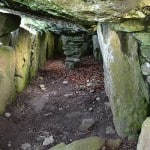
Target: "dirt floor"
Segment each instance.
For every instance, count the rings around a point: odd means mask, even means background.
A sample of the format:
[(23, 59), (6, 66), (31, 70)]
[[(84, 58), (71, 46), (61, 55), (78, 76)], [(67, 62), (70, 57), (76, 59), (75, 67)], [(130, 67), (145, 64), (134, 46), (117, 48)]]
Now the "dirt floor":
[[(69, 143), (74, 140), (92, 136), (98, 136), (109, 139), (114, 139), (119, 138), (115, 132), (112, 121), (112, 115), (109, 102), (104, 90), (103, 72), (102, 65), (94, 60), (94, 57), (89, 56), (82, 59), (80, 66), (74, 70), (68, 70), (64, 68), (64, 63), (63, 59), (52, 60), (47, 62), (44, 68), (41, 69), (37, 76), (33, 79), (28, 87), (18, 96), (16, 101), (9, 107), (7, 109), (8, 114), (6, 115), (0, 116), (0, 146), (1, 150), (19, 150), (23, 149), (30, 150), (47, 150), (51, 147), (61, 142)], [(136, 141), (129, 141), (125, 139), (121, 139), (122, 143), (119, 150), (135, 150)], [(83, 119), (92, 119), (96, 120), (94, 124), (91, 128), (86, 131), (82, 131), (79, 127)], [(48, 137), (51, 137), (51, 144), (43, 145), (43, 141)], [(106, 129), (111, 127), (112, 129), (109, 131)]]

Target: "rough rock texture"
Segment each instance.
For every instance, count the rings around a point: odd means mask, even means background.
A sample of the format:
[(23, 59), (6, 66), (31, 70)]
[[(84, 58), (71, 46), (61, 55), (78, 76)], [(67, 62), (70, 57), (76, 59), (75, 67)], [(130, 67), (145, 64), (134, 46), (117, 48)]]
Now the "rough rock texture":
[(146, 58), (147, 61), (150, 62), (150, 46), (148, 45), (141, 45), (140, 49), (141, 51), (141, 55), (145, 58)]
[(150, 118), (148, 117), (144, 122), (142, 125), (141, 133), (140, 134), (138, 143), (137, 148), (137, 150), (149, 150), (150, 148)]
[(93, 45), (93, 54), (96, 60), (103, 62), (102, 61), (102, 56), (99, 43), (97, 35), (93, 35), (92, 37)]
[(15, 30), (19, 27), (21, 19), (20, 16), (15, 15), (11, 14), (4, 13), (0, 13), (0, 17), (1, 21), (0, 26), (0, 36), (3, 36)]
[(63, 143), (60, 144), (55, 146), (56, 147), (54, 147), (49, 150), (97, 150), (101, 149), (104, 144), (105, 144), (105, 140), (99, 137), (92, 137), (84, 139), (83, 139), (76, 141), (73, 142), (67, 145), (66, 145)]
[(137, 40), (140, 40), (138, 41), (144, 45), (146, 45), (150, 46), (150, 33), (142, 32), (140, 33), (135, 33), (134, 35)]
[(21, 92), (26, 86), (29, 80), (29, 73), (31, 61), (30, 62), (31, 48), (30, 49), (31, 34), (29, 32), (24, 29), (20, 28), (18, 31), (17, 30), (13, 36), (13, 46), (15, 50), (16, 56), (16, 69), (15, 76), (16, 88), (18, 92)]
[(9, 46), (10, 45), (11, 37), (11, 33), (9, 33), (4, 36), (0, 37), (0, 41), (1, 45), (5, 46)]
[(0, 93), (0, 114), (2, 114), (4, 112), (6, 105), (10, 103), (13, 99), (15, 95), (15, 85), (14, 81), (15, 65), (15, 53), (13, 49), (9, 47), (0, 46), (0, 90), (1, 88)]
[(113, 114), (113, 118), (116, 130), (119, 135), (123, 137), (130, 135), (136, 135), (141, 126), (142, 123), (146, 117), (147, 113), (147, 109), (149, 97), (148, 89), (145, 84), (141, 73), (138, 55), (137, 51), (138, 49), (138, 45), (132, 34), (128, 33), (118, 33), (108, 28), (107, 24), (102, 24), (104, 25), (98, 24), (98, 36), (100, 45), (102, 52), (104, 64), (105, 84), (105, 88), (110, 101)]
[(118, 31), (131, 32), (140, 31), (144, 31), (146, 27), (144, 23), (144, 21), (136, 19), (129, 19), (129, 20), (118, 23), (114, 23), (110, 24), (110, 26), (113, 30)]
[[(84, 27), (88, 27), (89, 31), (94, 32), (95, 30), (95, 26), (90, 26), (99, 22), (107, 22), (107, 25), (103, 25), (103, 30), (102, 32), (99, 25), (99, 32), (98, 30), (99, 40), (103, 55), (105, 73), (106, 81), (105, 79), (106, 86), (106, 90), (111, 102), (115, 126), (119, 135), (123, 136), (134, 135), (140, 128), (140, 126), (147, 114), (147, 104), (149, 97), (148, 88), (145, 82), (147, 78), (149, 84), (149, 59), (150, 33), (150, 4), (149, 0), (83, 0), (10, 0), (1, 0), (0, 5), (4, 9), (8, 8), (25, 12), (36, 15), (43, 18), (44, 17), (49, 19), (50, 17), (62, 19), (84, 25)], [(39, 45), (31, 44), (40, 48), (40, 52), (31, 50), (30, 67), (33, 71), (30, 76), (34, 76), (39, 67), (46, 61), (45, 54), (49, 59), (49, 52), (45, 50), (47, 46), (45, 41), (47, 38), (44, 32), (43, 33), (39, 33), (37, 39), (40, 38), (44, 40), (38, 41)], [(78, 40), (70, 40), (67, 44), (63, 44), (64, 51), (66, 56), (66, 64), (69, 68), (73, 68), (75, 64), (80, 61), (81, 49), (80, 51), (81, 46), (84, 41), (82, 37)], [(56, 22), (52, 24), (43, 22), (45, 23), (39, 23), (38, 26), (56, 32), (54, 33), (64, 34), (74, 33), (88, 32), (81, 26), (76, 26), (61, 22), (61, 24)], [(39, 62), (38, 67), (35, 61)], [(144, 80), (142, 75), (143, 70)], [(33, 25), (36, 26), (37, 22)], [(135, 40), (132, 35), (137, 39)], [(22, 57), (23, 62), (25, 59)], [(86, 46), (85, 42), (83, 46)], [(137, 52), (137, 51), (139, 52), (139, 57)], [(74, 38), (67, 36), (72, 39)], [(138, 43), (140, 47), (139, 50)], [(129, 32), (127, 33), (122, 32)]]
[[(52, 56), (53, 56), (52, 50), (54, 49), (54, 37), (48, 32), (38, 32), (40, 31), (26, 29), (20, 28), (20, 29), (15, 32), (14, 31), (13, 37), (12, 44), (15, 49), (16, 57), (16, 69), (15, 78), (17, 91), (20, 92), (25, 88), (32, 77), (35, 76), (39, 68), (42, 67), (46, 60), (47, 54), (49, 58)], [(51, 41), (52, 38), (52, 43)]]
[(50, 32), (48, 32), (46, 33), (47, 37), (47, 55), (46, 55), (48, 59), (53, 58), (56, 50), (55, 51), (55, 46), (54, 43), (55, 45), (54, 41), (55, 42), (54, 34)]
[(89, 22), (104, 21), (108, 20), (111, 21), (120, 20), (120, 18), (143, 18), (150, 13), (148, 8), (146, 7), (150, 6), (149, 0), (113, 0), (115, 1), (109, 0), (104, 0), (106, 1), (100, 0), (49, 0), (43, 0), (45, 1), (37, 0), (6, 0), (1, 2), (1, 6), (4, 7), (8, 7), (14, 9), (14, 8), (20, 10), (24, 11), (26, 10), (38, 13), (38, 14), (47, 16), (52, 15), (50, 16), (55, 16), (66, 19), (71, 19), (71, 21), (80, 21), (80, 23), (85, 24)]
[(39, 68), (41, 68), (44, 64), (46, 62), (46, 58), (47, 46), (47, 36), (45, 32), (39, 32), (38, 34), (39, 38), (39, 42), (36, 44), (39, 44), (39, 54), (40, 52), (39, 59)]
[(62, 49), (64, 50), (64, 54), (66, 57), (66, 61), (65, 63), (67, 68), (73, 69), (76, 65), (78, 65), (80, 61), (80, 57), (86, 54), (87, 53), (88, 55), (88, 46), (89, 46), (88, 42), (90, 42), (86, 38), (87, 35), (83, 34), (79, 35), (62, 35)]

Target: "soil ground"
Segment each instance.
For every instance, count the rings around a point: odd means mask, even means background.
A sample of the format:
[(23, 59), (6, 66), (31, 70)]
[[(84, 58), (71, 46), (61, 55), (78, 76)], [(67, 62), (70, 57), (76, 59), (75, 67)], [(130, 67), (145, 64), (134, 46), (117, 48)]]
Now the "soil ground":
[[(108, 100), (104, 90), (103, 69), (101, 64), (95, 61), (93, 57), (89, 56), (83, 58), (79, 67), (73, 70), (68, 70), (64, 68), (64, 59), (59, 59), (48, 61), (38, 74), (30, 83), (28, 87), (18, 96), (16, 101), (12, 105), (7, 108), (7, 110), (11, 115), (10, 117), (0, 116), (0, 146), (1, 150), (21, 150), (21, 145), (26, 143), (30, 143), (32, 150), (47, 150), (53, 146), (61, 142), (70, 143), (71, 141), (92, 136), (99, 136), (108, 139), (114, 139), (119, 138), (116, 133), (107, 133), (105, 128), (109, 126), (113, 127), (112, 115)], [(93, 127), (85, 132), (81, 131), (79, 127), (83, 119), (88, 119), (93, 117), (96, 121)], [(122, 143), (119, 150), (135, 150), (136, 141), (129, 141), (126, 139), (121, 139)], [(53, 136), (54, 142), (47, 146), (43, 146), (43, 139), (49, 136)], [(69, 83), (64, 84), (63, 81), (67, 81)]]

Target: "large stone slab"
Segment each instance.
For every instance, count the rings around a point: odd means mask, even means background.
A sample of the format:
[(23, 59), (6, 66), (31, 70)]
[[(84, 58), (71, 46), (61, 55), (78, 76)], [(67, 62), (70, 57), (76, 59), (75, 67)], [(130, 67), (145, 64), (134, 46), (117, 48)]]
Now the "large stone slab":
[(39, 68), (41, 68), (44, 64), (46, 61), (46, 55), (48, 43), (47, 42), (47, 37), (46, 32), (40, 32), (38, 33), (39, 39), (39, 54), (40, 52), (39, 59)]
[(138, 150), (149, 150), (150, 148), (150, 117), (148, 117), (144, 122), (142, 125), (142, 127), (138, 142), (137, 149)]
[(47, 40), (47, 57), (48, 59), (53, 58), (55, 53), (56, 53), (55, 47), (54, 43), (55, 45), (54, 41), (55, 43), (55, 38), (53, 33), (49, 32), (46, 32)]
[(5, 1), (4, 5), (7, 1), (7, 7), (11, 7), (13, 3), (14, 4), (14, 8), (20, 10), (20, 5), (23, 6), (28, 6), (26, 7), (22, 7), (27, 10), (24, 11), (36, 11), (37, 14), (45, 15), (45, 16), (49, 17), (50, 15), (53, 16), (64, 18), (69, 20), (84, 24), (85, 25), (91, 23), (95, 23), (97, 20), (98, 22), (105, 21), (111, 21), (115, 22), (117, 20), (123, 20), (119, 18), (145, 18), (146, 14), (148, 15), (150, 14), (142, 10), (146, 8), (146, 6), (150, 6), (149, 0), (110, 0), (59, 0), (10, 0), (5, 0)]
[(16, 88), (18, 92), (21, 92), (26, 86), (29, 80), (29, 74), (31, 62), (30, 60), (31, 58), (31, 50), (30, 46), (31, 38), (31, 34), (29, 32), (22, 28), (19, 28), (13, 35), (13, 41), (12, 41), (14, 49), (15, 49), (16, 59), (16, 67), (15, 78)]
[(129, 19), (131, 20), (129, 20), (119, 23), (110, 24), (110, 27), (114, 30), (118, 31), (131, 32), (141, 31), (144, 30), (145, 26), (143, 22), (139, 20)]
[(1, 21), (0, 26), (0, 36), (4, 36), (4, 35), (9, 33), (15, 30), (19, 27), (21, 21), (21, 17), (20, 16), (6, 13), (1, 13), (0, 11), (0, 17)]
[(67, 145), (66, 145), (63, 143), (60, 144), (55, 146), (56, 147), (54, 147), (49, 150), (99, 150), (104, 146), (105, 142), (105, 140), (99, 137), (92, 137), (88, 138), (75, 141)]
[(138, 45), (132, 34), (128, 33), (117, 33), (109, 29), (106, 24), (100, 25), (99, 23), (98, 27), (98, 36), (100, 45), (102, 52), (104, 64), (105, 87), (108, 96), (110, 101), (113, 115), (113, 119), (115, 127), (117, 132), (120, 136), (125, 137), (130, 135), (135, 136), (140, 129), (142, 123), (145, 119), (147, 115), (147, 111), (149, 96), (148, 88), (145, 83), (141, 72), (138, 54), (137, 49), (138, 51)]
[(2, 114), (5, 110), (6, 105), (10, 103), (13, 99), (15, 95), (15, 85), (14, 81), (15, 67), (15, 53), (13, 49), (9, 47), (6, 47), (0, 46), (0, 114)]
[(48, 33), (42, 31), (38, 31), (35, 29), (28, 28), (27, 26), (23, 26), (23, 27), (18, 29), (18, 30), (13, 33), (12, 46), (14, 47), (16, 55), (16, 68), (15, 79), (17, 91), (20, 92), (26, 87), (31, 78), (35, 76), (38, 71), (40, 67), (42, 67), (46, 60), (46, 57), (50, 57), (49, 58), (53, 56), (52, 52), (54, 47), (54, 38), (50, 33), (46, 34)]

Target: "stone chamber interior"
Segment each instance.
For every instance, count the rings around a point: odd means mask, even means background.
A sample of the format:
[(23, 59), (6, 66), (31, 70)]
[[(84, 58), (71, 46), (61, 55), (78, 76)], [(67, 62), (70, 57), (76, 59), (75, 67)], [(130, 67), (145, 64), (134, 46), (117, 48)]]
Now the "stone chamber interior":
[[(100, 149), (105, 150), (147, 150), (148, 145), (149, 125), (149, 121), (150, 73), (150, 35), (149, 19), (148, 14), (144, 20), (135, 18), (124, 19), (119, 22), (104, 22), (94, 23), (88, 26), (83, 26), (83, 23), (79, 24), (56, 18), (49, 19), (31, 15), (11, 10), (8, 12), (1, 10), (0, 15), (1, 22), (0, 29), (0, 121), (0, 149), (5, 150), (15, 150), (19, 149), (28, 150), (96, 150)], [(149, 9), (146, 6), (146, 14)]]

